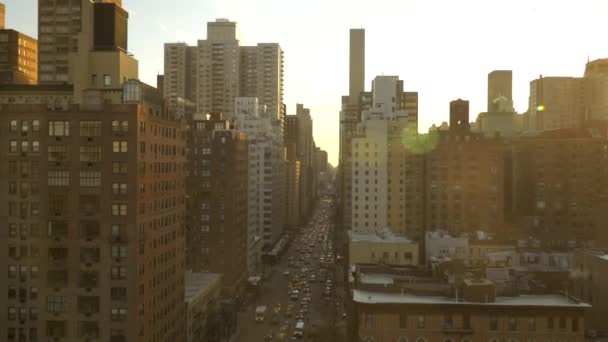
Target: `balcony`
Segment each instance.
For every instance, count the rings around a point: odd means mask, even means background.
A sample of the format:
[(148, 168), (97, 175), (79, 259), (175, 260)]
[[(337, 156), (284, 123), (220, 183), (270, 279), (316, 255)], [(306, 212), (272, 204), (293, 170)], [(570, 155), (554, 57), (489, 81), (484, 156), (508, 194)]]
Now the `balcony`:
[(98, 273), (97, 271), (81, 271), (79, 275), (78, 283), (78, 287), (87, 289), (87, 291), (89, 291), (93, 288), (97, 288), (98, 286), (98, 282), (99, 278)]
[(93, 316), (91, 315), (99, 313), (99, 297), (91, 296), (79, 296), (77, 302), (78, 310), (79, 314), (83, 314), (87, 317)]

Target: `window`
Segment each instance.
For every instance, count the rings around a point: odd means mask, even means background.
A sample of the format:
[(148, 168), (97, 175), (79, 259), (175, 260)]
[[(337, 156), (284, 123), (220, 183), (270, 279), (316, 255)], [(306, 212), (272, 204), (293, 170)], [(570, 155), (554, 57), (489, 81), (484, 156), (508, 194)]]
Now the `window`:
[(399, 316), (399, 328), (402, 329), (406, 329), (407, 327), (407, 314), (403, 313), (400, 313)]
[(117, 279), (125, 279), (126, 277), (126, 267), (124, 266), (112, 266), (111, 269), (111, 278), (116, 280)]
[(127, 309), (125, 308), (112, 308), (111, 311), (111, 319), (115, 321), (120, 320), (125, 320), (127, 313)]
[(48, 161), (53, 162), (58, 162), (63, 161), (68, 159), (69, 149), (70, 148), (66, 145), (49, 145), (48, 148)]
[(498, 317), (494, 316), (491, 316), (490, 319), (490, 329), (491, 331), (495, 331), (498, 330)]
[(531, 331), (535, 331), (536, 329), (536, 319), (535, 317), (532, 317), (528, 318), (528, 330)]
[(69, 128), (70, 124), (69, 121), (49, 121), (48, 125), (49, 131), (49, 136), (69, 136)]
[(112, 132), (115, 133), (127, 133), (128, 131), (128, 121), (121, 121), (116, 120), (112, 121)]
[(65, 298), (62, 296), (51, 295), (47, 297), (47, 311), (53, 313), (60, 313), (65, 311)]
[(10, 121), (9, 130), (12, 132), (17, 132), (18, 128), (18, 121), (16, 120), (12, 120)]
[(126, 258), (127, 256), (127, 246), (115, 245), (114, 244), (111, 248), (111, 254), (112, 258)]
[(127, 172), (127, 163), (125, 162), (112, 162), (112, 170), (113, 174), (126, 174)]
[(515, 331), (517, 327), (517, 322), (516, 318), (511, 316), (512, 317), (508, 317), (508, 329), (511, 331)]
[(9, 152), (13, 153), (17, 153), (18, 151), (18, 144), (16, 140), (10, 140), (9, 143)]
[(127, 152), (128, 150), (126, 141), (113, 141), (113, 152)]
[(38, 120), (33, 120), (32, 123), (32, 130), (35, 132), (39, 132), (40, 128), (40, 121)]
[(101, 121), (80, 121), (80, 136), (89, 137), (94, 137), (101, 136), (102, 130), (102, 125)]
[(101, 184), (101, 172), (99, 171), (80, 171), (80, 186), (83, 187), (99, 187)]
[(80, 146), (80, 161), (85, 162), (97, 162), (101, 161), (101, 156), (102, 150), (101, 146)]
[(127, 184), (125, 183), (113, 183), (112, 186), (112, 191), (114, 195), (126, 195), (127, 193)]
[(453, 327), (453, 319), (451, 314), (445, 314), (444, 316), (444, 320), (443, 324), (444, 328), (448, 328), (448, 329)]
[(562, 330), (566, 329), (566, 317), (562, 316), (559, 319), (559, 329)]
[(21, 141), (21, 152), (26, 153), (24, 152), (29, 152), (29, 141), (25, 140), (23, 141)]
[(48, 185), (51, 186), (68, 186), (69, 184), (69, 171), (48, 171)]
[(463, 328), (466, 329), (471, 329), (471, 323), (470, 314), (466, 313), (462, 315), (463, 324)]
[(104, 81), (104, 86), (109, 87), (107, 86), (111, 86), (111, 76), (106, 74), (105, 73), (103, 77)]
[(365, 315), (365, 327), (368, 328), (373, 328), (373, 316), (374, 315), (367, 313)]
[(425, 316), (423, 315), (418, 315), (417, 318), (417, 328), (420, 329), (425, 328)]
[(29, 121), (22, 121), (21, 128), (21, 130), (24, 134), (25, 133), (29, 132)]
[(33, 141), (32, 144), (32, 152), (35, 153), (39, 153), (40, 151), (40, 145), (39, 141)]
[(112, 215), (115, 216), (126, 216), (127, 214), (127, 205), (125, 204), (112, 204)]

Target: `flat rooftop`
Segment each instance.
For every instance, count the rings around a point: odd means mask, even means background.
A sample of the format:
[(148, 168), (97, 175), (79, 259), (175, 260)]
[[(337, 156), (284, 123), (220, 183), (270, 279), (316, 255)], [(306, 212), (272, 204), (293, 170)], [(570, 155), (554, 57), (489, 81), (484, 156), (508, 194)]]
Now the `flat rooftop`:
[(396, 235), (388, 230), (380, 230), (375, 232), (365, 232), (349, 231), (350, 242), (361, 242), (384, 243), (414, 243), (407, 238), (403, 236)]
[(358, 303), (367, 304), (395, 304), (446, 305), (479, 305), (502, 306), (520, 306), (543, 307), (572, 307), (587, 308), (591, 307), (589, 304), (576, 302), (564, 296), (552, 294), (532, 295), (522, 295), (510, 297), (503, 296), (501, 297), (496, 297), (494, 302), (488, 303), (481, 303), (457, 301), (456, 298), (440, 296), (418, 296), (410, 294), (390, 293), (384, 293), (371, 291), (357, 290), (353, 290), (353, 300)]
[(219, 281), (221, 275), (216, 273), (210, 273), (202, 272), (198, 273), (190, 272), (185, 272), (185, 302), (189, 303), (201, 292), (203, 292), (215, 283)]

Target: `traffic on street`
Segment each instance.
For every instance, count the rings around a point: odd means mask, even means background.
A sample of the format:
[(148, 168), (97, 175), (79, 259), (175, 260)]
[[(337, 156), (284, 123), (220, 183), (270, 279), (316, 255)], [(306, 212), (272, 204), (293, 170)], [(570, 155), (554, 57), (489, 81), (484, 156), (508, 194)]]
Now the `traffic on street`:
[(287, 249), (278, 262), (272, 268), (267, 278), (262, 281), (257, 295), (239, 315), (239, 341), (245, 342), (256, 341), (320, 340), (318, 336), (328, 330), (328, 322), (334, 322), (337, 318), (344, 320), (343, 304), (337, 300), (341, 296), (336, 293), (336, 264), (343, 258), (335, 251), (332, 240), (334, 226), (333, 221), (334, 199), (329, 195), (325, 195), (320, 200), (309, 222), (296, 231)]

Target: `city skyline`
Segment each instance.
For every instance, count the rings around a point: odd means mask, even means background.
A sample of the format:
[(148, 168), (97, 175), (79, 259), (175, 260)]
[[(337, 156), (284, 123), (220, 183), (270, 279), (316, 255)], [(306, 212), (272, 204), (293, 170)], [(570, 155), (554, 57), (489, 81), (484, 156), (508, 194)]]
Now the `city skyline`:
[[(314, 2), (296, 6), (273, 0), (262, 3), (230, 0), (200, 2), (185, 0), (178, 4), (153, 1), (140, 2), (125, 0), (123, 4), (130, 14), (130, 50), (140, 62), (140, 79), (154, 86), (156, 75), (163, 72), (163, 47), (166, 42), (184, 41), (190, 44), (206, 37), (206, 23), (221, 17), (237, 22), (243, 34), (243, 45), (261, 42), (278, 42), (285, 51), (285, 101), (289, 113), (295, 113), (295, 103), (305, 103), (311, 110), (315, 128), (315, 136), (320, 146), (328, 150), (330, 162), (336, 166), (338, 158), (338, 139), (336, 135), (341, 96), (348, 94), (348, 30), (352, 27), (366, 28), (366, 88), (377, 75), (398, 75), (404, 80), (405, 90), (419, 91), (419, 131), (424, 132), (432, 125), (447, 121), (450, 101), (459, 98), (471, 101), (471, 121), (486, 108), (487, 73), (497, 69), (513, 70), (513, 93), (515, 109), (523, 113), (528, 107), (529, 82), (541, 75), (547, 76), (582, 76), (586, 61), (608, 56), (608, 47), (591, 43), (601, 40), (601, 33), (606, 31), (608, 24), (600, 18), (608, 9), (608, 4), (592, 0), (584, 1), (584, 5), (573, 7), (564, 1), (544, 1), (510, 4), (497, 15), (493, 2), (477, 4), (473, 1), (455, 3), (441, 2), (434, 4), (413, 1), (392, 5), (387, 1), (369, 7), (362, 1), (348, 1), (349, 16), (340, 15), (347, 2), (339, 1), (317, 6)], [(6, 0), (7, 26), (38, 38), (36, 16), (31, 13), (37, 9), (35, 0)], [(402, 37), (403, 44), (386, 44), (386, 37)], [(310, 25), (309, 17), (327, 25)], [(575, 19), (584, 17), (585, 25), (577, 25)], [(535, 31), (547, 33), (540, 42)], [(464, 49), (470, 51), (460, 55), (453, 53)], [(323, 74), (328, 79), (318, 82)]]

